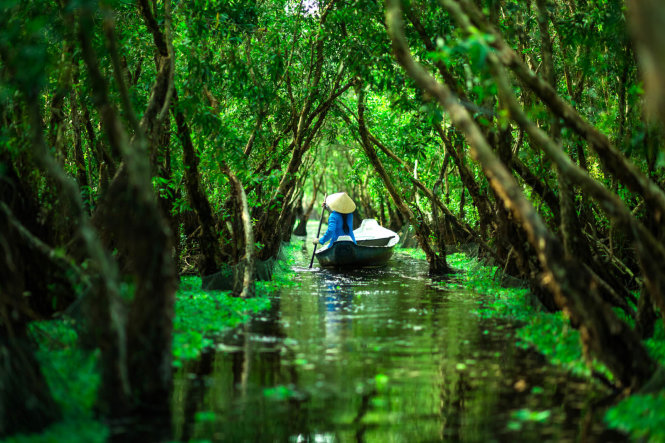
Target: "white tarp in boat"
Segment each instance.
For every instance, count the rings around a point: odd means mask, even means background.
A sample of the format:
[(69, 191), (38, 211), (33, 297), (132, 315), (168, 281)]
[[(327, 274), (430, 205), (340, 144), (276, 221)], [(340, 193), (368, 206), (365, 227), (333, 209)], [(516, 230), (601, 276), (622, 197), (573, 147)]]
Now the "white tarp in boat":
[(399, 240), (399, 235), (395, 232), (381, 226), (378, 223), (375, 219), (365, 219), (361, 222), (361, 226), (358, 229), (354, 230), (354, 234), (356, 241), (389, 238), (391, 238), (386, 246), (394, 246)]
[[(365, 246), (372, 246), (391, 247), (397, 244), (399, 240), (399, 235), (395, 232), (381, 226), (378, 223), (375, 219), (364, 219), (359, 228), (353, 231), (357, 243), (361, 244), (365, 242)], [(337, 238), (336, 242), (343, 241), (352, 241), (351, 237), (347, 235), (342, 235)], [(321, 252), (327, 249), (333, 244), (328, 243), (318, 250)], [(370, 242), (373, 240), (383, 240), (385, 241), (374, 242)]]

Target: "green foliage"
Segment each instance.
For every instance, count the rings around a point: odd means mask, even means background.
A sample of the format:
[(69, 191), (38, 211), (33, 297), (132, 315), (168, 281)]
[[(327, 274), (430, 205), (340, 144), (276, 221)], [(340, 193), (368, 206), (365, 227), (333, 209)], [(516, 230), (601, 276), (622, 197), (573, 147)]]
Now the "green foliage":
[(270, 304), (268, 297), (259, 297), (248, 299), (233, 297), (226, 291), (205, 291), (201, 289), (201, 281), (199, 277), (183, 277), (176, 298), (173, 341), (174, 365), (179, 366), (184, 360), (198, 357), (203, 350), (213, 344), (213, 337), (248, 320), (251, 314), (268, 308)]
[(270, 308), (270, 295), (284, 286), (295, 284), (292, 277), (294, 273), (290, 269), (297, 246), (289, 244), (283, 248), (284, 259), (276, 263), (272, 281), (264, 282), (256, 282), (256, 297), (245, 299), (231, 296), (229, 291), (206, 291), (201, 289), (201, 277), (182, 277), (180, 287), (176, 294), (173, 343), (174, 365), (179, 367), (184, 360), (197, 358), (203, 350), (213, 345), (215, 337), (248, 320), (252, 314)]
[[(652, 357), (659, 361), (661, 365), (665, 365), (665, 339), (661, 336), (656, 336), (651, 338), (646, 341), (646, 345), (649, 352)], [(662, 323), (658, 321), (658, 326), (662, 331)]]
[[(35, 435), (16, 435), (6, 441), (13, 443), (52, 442), (105, 442), (109, 434), (106, 426), (95, 420), (93, 414), (100, 377), (97, 365), (100, 351), (86, 352), (79, 347), (76, 322), (70, 318), (30, 323), (30, 332), (39, 344), (37, 356), (52, 393), (63, 412), (63, 421), (53, 425), (43, 433)], [(273, 282), (257, 282), (257, 297), (249, 299), (232, 298), (228, 292), (201, 290), (200, 277), (183, 277), (176, 297), (173, 344), (174, 366), (180, 366), (184, 360), (198, 357), (203, 350), (214, 344), (214, 337), (248, 320), (252, 314), (268, 308), (270, 304), (269, 296), (281, 287), (294, 284), (290, 268), (297, 246), (289, 245), (284, 248), (284, 260), (276, 263)], [(206, 417), (196, 417), (202, 421)]]
[[(99, 381), (99, 376), (95, 372), (95, 361), (98, 353), (86, 353), (77, 346), (78, 337), (72, 321), (60, 320), (31, 323), (31, 333), (38, 338), (39, 348), (37, 354), (54, 398), (63, 405), (65, 415), (76, 416), (90, 410), (94, 402)], [(68, 401), (69, 393), (75, 393), (77, 397), (74, 401)]]
[(95, 419), (92, 410), (95, 402), (100, 379), (97, 367), (99, 352), (85, 352), (78, 345), (78, 335), (73, 321), (68, 319), (36, 322), (30, 323), (30, 332), (39, 345), (36, 355), (51, 392), (63, 414), (63, 420), (47, 428), (43, 433), (35, 435), (18, 435), (11, 437), (6, 441), (19, 443), (36, 442), (105, 442), (109, 433), (106, 426)]
[(298, 395), (293, 386), (276, 385), (278, 386), (263, 389), (263, 394), (265, 397), (274, 401), (284, 401), (289, 400), (294, 398)]
[[(13, 78), (14, 82), (12, 86), (27, 94), (35, 94), (47, 84), (46, 66), (53, 61), (51, 57), (55, 51), (49, 54), (47, 38), (53, 31), (53, 27), (49, 22), (45, 13), (56, 13), (52, 9), (50, 4), (46, 5), (41, 2), (31, 2), (27, 4), (12, 0), (0, 1), (0, 52), (4, 61), (13, 72), (18, 72), (22, 74)], [(9, 90), (0, 94), (0, 99), (8, 98)], [(5, 78), (0, 77), (0, 81), (4, 82)]]
[(478, 314), (483, 318), (498, 317), (510, 317), (522, 321), (526, 321), (530, 318), (531, 312), (528, 299), (529, 291), (524, 288), (504, 288), (499, 283), (500, 268), (483, 265), (461, 253), (457, 253), (446, 256), (449, 265), (460, 272), (447, 284), (448, 287), (467, 288), (481, 293), (492, 294), (494, 298), (489, 302), (478, 307)]
[(626, 398), (617, 405), (609, 410), (605, 416), (605, 420), (610, 427), (619, 429), (630, 434), (632, 438), (638, 441), (661, 442), (665, 442), (665, 393), (661, 392), (662, 393), (645, 395), (636, 394)]
[[(551, 363), (564, 367), (573, 374), (584, 377), (590, 377), (591, 373), (590, 369), (582, 354), (579, 332), (571, 327), (568, 320), (562, 313), (558, 312), (553, 314), (541, 313), (532, 313), (530, 321), (517, 331), (518, 345), (524, 347), (533, 347), (548, 358)], [(600, 364), (596, 368), (602, 371)], [(608, 376), (608, 371), (603, 371)]]
[(413, 258), (420, 260), (426, 260), (426, 255), (422, 249), (418, 248), (404, 248), (398, 247), (397, 249), (400, 253), (405, 254)]
[[(661, 391), (654, 394), (634, 394), (624, 399), (615, 406), (609, 409), (604, 417), (608, 426), (621, 430), (629, 434), (633, 439), (646, 441), (665, 442), (665, 391)], [(663, 322), (657, 322), (654, 336), (645, 342), (650, 355), (658, 361), (661, 366), (665, 365), (665, 333)]]
[(594, 361), (590, 367), (583, 355), (578, 331), (571, 327), (568, 320), (561, 312), (549, 313), (538, 311), (530, 300), (532, 296), (527, 288), (503, 288), (499, 283), (500, 270), (496, 267), (486, 266), (460, 253), (448, 255), (448, 262), (451, 266), (463, 272), (448, 282), (442, 284), (446, 287), (467, 288), (478, 292), (492, 295), (491, 301), (484, 303), (478, 307), (478, 315), (485, 318), (506, 317), (518, 320), (524, 325), (516, 331), (517, 345), (525, 348), (532, 347), (547, 357), (549, 361), (566, 369), (579, 376), (590, 377), (592, 368), (611, 379), (611, 374), (599, 363)]
[(387, 389), (390, 382), (390, 380), (388, 376), (380, 373), (375, 375), (374, 380), (375, 386), (378, 392), (381, 393), (385, 393)]
[(509, 421), (507, 425), (508, 429), (516, 431), (521, 430), (524, 424), (528, 422), (543, 423), (548, 421), (551, 415), (551, 411), (547, 410), (539, 411), (533, 411), (529, 409), (520, 409), (511, 413), (511, 421)]

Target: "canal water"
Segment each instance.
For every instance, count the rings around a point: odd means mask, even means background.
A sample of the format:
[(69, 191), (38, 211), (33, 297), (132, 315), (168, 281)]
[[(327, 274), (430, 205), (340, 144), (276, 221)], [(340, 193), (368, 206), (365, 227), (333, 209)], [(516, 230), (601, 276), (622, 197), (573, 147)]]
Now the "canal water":
[(600, 403), (606, 393), (547, 364), (537, 353), (515, 347), (514, 324), (504, 320), (482, 319), (474, 312), (487, 298), (474, 292), (437, 290), (427, 275), (427, 263), (397, 252), (385, 268), (342, 271), (308, 269), (310, 244), (295, 261), (295, 285), (283, 289), (272, 301), (272, 308), (220, 340), (215, 349), (184, 365), (176, 378), (173, 405), (175, 440), (242, 441), (324, 442), (349, 441), (388, 442), (461, 441), (479, 442), (512, 441), (623, 441), (623, 436), (604, 429)]

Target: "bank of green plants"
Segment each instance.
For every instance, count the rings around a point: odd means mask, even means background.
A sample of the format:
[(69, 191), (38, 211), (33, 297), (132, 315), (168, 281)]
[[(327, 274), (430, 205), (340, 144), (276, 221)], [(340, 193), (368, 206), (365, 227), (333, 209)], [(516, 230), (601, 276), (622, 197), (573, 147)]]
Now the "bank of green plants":
[[(593, 371), (612, 377), (598, 362), (587, 362), (584, 357), (579, 339), (579, 332), (570, 326), (563, 312), (550, 313), (542, 310), (540, 304), (527, 287), (508, 277), (504, 277), (500, 268), (483, 264), (476, 259), (461, 253), (455, 253), (447, 257), (449, 265), (457, 271), (448, 282), (438, 283), (448, 288), (461, 288), (492, 296), (479, 302), (477, 313), (481, 318), (509, 318), (522, 325), (515, 331), (516, 345), (525, 348), (532, 347), (547, 357), (552, 363), (563, 367), (577, 376), (590, 377)], [(510, 280), (509, 285), (501, 285), (505, 280)]]
[[(583, 353), (578, 331), (570, 326), (568, 319), (562, 312), (552, 313), (543, 311), (535, 298), (527, 288), (516, 285), (512, 281), (514, 287), (505, 287), (501, 285), (502, 276), (499, 268), (482, 264), (476, 259), (460, 253), (447, 255), (448, 264), (458, 271), (448, 280), (436, 284), (447, 289), (467, 289), (492, 296), (478, 304), (478, 315), (484, 318), (510, 318), (522, 325), (515, 332), (517, 346), (533, 348), (543, 355), (553, 364), (560, 366), (575, 375), (592, 380), (593, 374), (602, 376), (611, 381), (611, 374), (602, 365), (595, 361), (588, 362)], [(605, 420), (609, 427), (617, 429), (627, 433), (633, 438), (645, 441), (665, 442), (665, 392), (632, 395), (623, 399), (607, 411)], [(665, 366), (665, 332), (660, 322), (653, 337), (645, 342), (647, 348), (653, 357)], [(418, 252), (401, 250), (414, 257), (419, 257)]]
[(180, 287), (176, 297), (173, 343), (174, 364), (179, 367), (184, 360), (198, 357), (205, 348), (213, 345), (215, 336), (248, 320), (251, 314), (264, 310), (271, 305), (268, 296), (260, 296), (249, 299), (243, 299), (232, 297), (229, 291), (207, 291), (201, 289), (201, 278), (196, 276), (182, 277)]
[[(93, 410), (96, 400), (100, 377), (97, 365), (98, 351), (86, 351), (81, 348), (79, 329), (75, 319), (64, 315), (60, 319), (30, 323), (30, 330), (38, 345), (36, 354), (52, 393), (62, 412), (62, 420), (40, 434), (18, 435), (8, 438), (6, 442), (16, 443), (49, 442), (102, 442), (108, 439), (108, 428), (95, 418)], [(276, 262), (272, 281), (256, 283), (256, 297), (243, 299), (231, 296), (230, 291), (206, 291), (201, 289), (201, 278), (194, 276), (183, 276), (176, 294), (173, 328), (173, 365), (179, 367), (185, 360), (198, 358), (205, 349), (214, 344), (215, 337), (249, 320), (252, 315), (270, 307), (270, 299), (282, 287), (293, 284), (291, 267), (297, 246), (288, 244), (283, 247), (282, 260)]]
[(421, 260), (425, 260), (426, 256), (422, 249), (416, 248), (403, 248), (399, 245), (396, 249), (397, 252), (401, 254), (407, 255), (412, 258)]
[(607, 422), (611, 427), (619, 429), (630, 434), (633, 439), (640, 441), (665, 442), (665, 392), (661, 392), (656, 394), (634, 394), (624, 399), (606, 412), (605, 418)]
[(247, 321), (251, 315), (264, 310), (270, 307), (270, 296), (282, 287), (293, 284), (291, 266), (297, 249), (297, 245), (287, 244), (282, 247), (282, 259), (276, 262), (272, 281), (262, 281), (256, 282), (256, 297), (245, 299), (233, 297), (229, 291), (208, 291), (201, 289), (201, 277), (191, 276), (183, 277), (176, 298), (173, 341), (174, 365), (180, 366), (184, 360), (196, 358), (208, 347), (213, 345), (215, 337)]

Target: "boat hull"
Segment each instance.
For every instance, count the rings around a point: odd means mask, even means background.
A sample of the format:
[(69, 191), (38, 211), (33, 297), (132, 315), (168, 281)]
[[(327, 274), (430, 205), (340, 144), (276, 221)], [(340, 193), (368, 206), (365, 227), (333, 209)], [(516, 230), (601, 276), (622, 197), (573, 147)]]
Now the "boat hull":
[(391, 257), (393, 253), (393, 246), (373, 246), (357, 245), (350, 241), (337, 241), (330, 247), (314, 254), (322, 267), (373, 267), (385, 265)]

